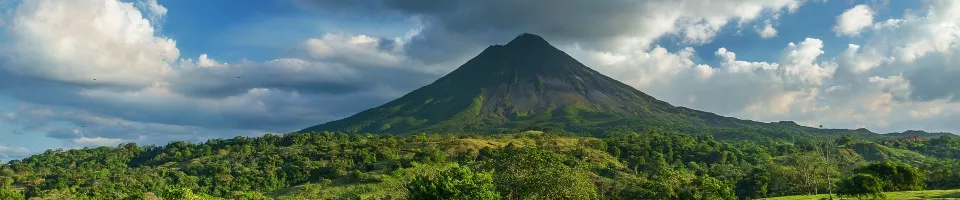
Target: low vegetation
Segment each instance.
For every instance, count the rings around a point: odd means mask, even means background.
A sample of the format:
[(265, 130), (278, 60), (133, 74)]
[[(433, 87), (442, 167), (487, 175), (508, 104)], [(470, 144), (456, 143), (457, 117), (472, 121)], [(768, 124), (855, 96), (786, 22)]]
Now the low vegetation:
[[(884, 192), (883, 197), (887, 199), (906, 200), (921, 200), (925, 199), (948, 200), (953, 200), (960, 199), (960, 190), (924, 190), (922, 191), (914, 191), (892, 192)], [(827, 194), (823, 194), (819, 195), (805, 195), (789, 196), (768, 198), (765, 200), (817, 200), (829, 198)]]

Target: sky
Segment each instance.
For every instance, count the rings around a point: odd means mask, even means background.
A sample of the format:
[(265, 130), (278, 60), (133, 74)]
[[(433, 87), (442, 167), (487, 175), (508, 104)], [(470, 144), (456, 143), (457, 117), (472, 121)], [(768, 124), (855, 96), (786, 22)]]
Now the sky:
[(952, 99), (960, 90), (960, 48), (960, 1), (946, 0), (895, 1), (891, 0), (655, 0), (643, 1), (621, 0), (588, 1), (572, 0), (367, 0), (345, 1), (305, 0), (201, 0), (0, 0), (0, 160), (18, 159), (50, 149), (110, 146), (131, 142), (160, 145), (177, 140), (200, 142), (213, 138), (227, 138), (289, 132), (344, 117), (387, 102), (447, 74), (490, 45), (504, 44), (521, 33), (535, 33), (590, 67), (671, 104), (746, 119), (762, 121), (794, 121), (802, 125), (835, 128), (864, 128), (883, 133), (913, 130), (960, 132), (960, 101)]

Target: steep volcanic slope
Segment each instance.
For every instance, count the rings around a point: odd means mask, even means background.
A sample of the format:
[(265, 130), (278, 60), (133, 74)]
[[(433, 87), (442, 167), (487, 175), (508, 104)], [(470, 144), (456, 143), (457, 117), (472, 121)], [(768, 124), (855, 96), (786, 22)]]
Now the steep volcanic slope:
[(490, 46), (477, 56), (454, 71), (432, 83), (385, 104), (343, 119), (307, 128), (301, 131), (338, 131), (352, 133), (470, 132), (480, 132), (537, 127), (550, 127), (572, 131), (593, 131), (597, 129), (628, 124), (632, 126), (704, 126), (715, 127), (782, 126), (737, 119), (670, 105), (591, 69), (550, 44), (539, 36), (524, 33), (505, 45)]

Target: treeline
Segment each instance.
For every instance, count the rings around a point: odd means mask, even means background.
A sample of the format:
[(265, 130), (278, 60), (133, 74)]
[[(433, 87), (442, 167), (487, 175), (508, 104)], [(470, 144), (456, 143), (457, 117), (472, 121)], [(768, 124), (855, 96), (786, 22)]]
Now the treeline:
[(850, 196), (871, 196), (883, 191), (960, 188), (960, 141), (948, 136), (933, 139), (911, 138), (872, 141), (851, 137), (814, 137), (791, 140), (721, 140), (707, 134), (690, 135), (656, 128), (638, 133), (627, 131), (608, 131), (603, 138), (563, 136), (534, 131), (483, 136), (426, 134), (405, 136), (329, 133), (298, 133), (210, 140), (203, 143), (174, 142), (161, 146), (141, 146), (131, 143), (118, 146), (69, 150), (49, 150), (41, 154), (0, 165), (0, 199), (447, 199), (752, 199), (785, 195), (837, 193)]

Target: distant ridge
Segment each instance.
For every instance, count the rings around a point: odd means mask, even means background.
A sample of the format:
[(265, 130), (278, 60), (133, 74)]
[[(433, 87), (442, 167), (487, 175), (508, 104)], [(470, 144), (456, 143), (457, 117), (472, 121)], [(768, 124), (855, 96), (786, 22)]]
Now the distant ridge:
[(427, 132), (455, 133), (470, 132), (494, 132), (510, 130), (539, 129), (550, 129), (574, 132), (599, 133), (606, 129), (617, 128), (640, 129), (654, 126), (688, 130), (705, 128), (722, 129), (763, 129), (771, 131), (827, 134), (840, 133), (874, 134), (868, 130), (820, 129), (802, 126), (789, 121), (766, 123), (738, 119), (671, 105), (591, 69), (557, 48), (538, 35), (523, 33), (504, 45), (492, 45), (452, 72), (430, 84), (415, 90), (399, 98), (377, 107), (366, 110), (352, 116), (303, 129), (301, 132), (318, 131), (336, 131), (350, 133), (384, 133), (397, 134)]

